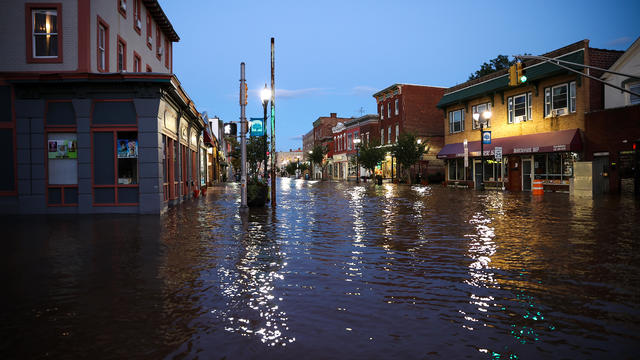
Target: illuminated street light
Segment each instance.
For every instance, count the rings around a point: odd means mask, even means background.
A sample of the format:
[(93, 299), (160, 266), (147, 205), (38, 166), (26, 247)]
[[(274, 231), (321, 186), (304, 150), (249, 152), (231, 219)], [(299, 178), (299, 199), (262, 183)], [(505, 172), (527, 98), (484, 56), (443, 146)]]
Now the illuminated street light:
[(353, 141), (354, 145), (356, 148), (356, 160), (357, 174), (356, 183), (360, 184), (359, 183), (360, 176), (359, 167), (359, 144), (361, 143), (361, 139), (359, 138), (355, 138)]
[(481, 142), (481, 176), (479, 186), (479, 190), (484, 190), (484, 146), (483, 133), (484, 135), (483, 127), (484, 129), (484, 124), (488, 123), (492, 115), (491, 111), (487, 110), (482, 113), (482, 117), (480, 113), (474, 113), (473, 116), (474, 122), (479, 123), (480, 127), (481, 135), (480, 144)]

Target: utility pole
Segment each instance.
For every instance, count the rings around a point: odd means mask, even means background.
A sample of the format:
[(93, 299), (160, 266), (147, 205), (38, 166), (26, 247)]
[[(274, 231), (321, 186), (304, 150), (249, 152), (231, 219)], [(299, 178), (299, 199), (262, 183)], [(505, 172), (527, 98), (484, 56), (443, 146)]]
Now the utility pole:
[(275, 145), (276, 141), (275, 134), (275, 81), (274, 72), (275, 68), (274, 47), (274, 39), (272, 36), (271, 41), (271, 154), (270, 152), (271, 160), (271, 204), (274, 209), (276, 205), (276, 178), (275, 161), (276, 149)]
[(241, 62), (240, 96), (240, 100), (241, 114), (240, 118), (241, 126), (241, 208), (247, 208), (247, 179), (246, 156), (246, 132), (247, 124), (245, 111), (246, 103), (245, 71), (245, 63)]

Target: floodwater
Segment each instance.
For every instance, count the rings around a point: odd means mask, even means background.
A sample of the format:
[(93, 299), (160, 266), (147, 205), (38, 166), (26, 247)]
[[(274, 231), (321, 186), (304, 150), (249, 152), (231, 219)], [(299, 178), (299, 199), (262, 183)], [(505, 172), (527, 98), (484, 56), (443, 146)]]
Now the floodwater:
[(278, 179), (278, 209), (265, 208), (239, 212), (238, 185), (232, 184), (210, 188), (208, 196), (172, 209), (164, 216), (88, 216), (4, 217), (0, 269), (2, 273), (0, 359), (72, 358), (95, 359), (390, 359), (599, 359), (637, 358), (640, 347), (640, 203), (623, 197), (581, 201), (566, 194), (529, 195), (388, 184), (380, 186)]

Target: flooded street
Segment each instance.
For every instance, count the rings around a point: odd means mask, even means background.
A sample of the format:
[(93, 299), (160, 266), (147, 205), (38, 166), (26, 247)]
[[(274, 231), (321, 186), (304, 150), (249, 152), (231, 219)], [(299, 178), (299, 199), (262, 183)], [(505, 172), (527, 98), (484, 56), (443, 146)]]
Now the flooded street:
[(586, 359), (635, 357), (640, 348), (640, 204), (630, 199), (606, 198), (592, 201), (573, 199), (567, 194), (548, 193), (540, 196), (416, 186), (341, 183), (278, 179), (278, 208), (252, 209), (245, 214), (239, 213), (239, 190), (236, 183), (210, 188), (206, 197), (171, 209), (165, 216), (110, 215), (2, 217), (4, 231), (0, 265), (3, 275), (0, 359), (84, 358), (317, 359), (430, 358), (517, 359)]

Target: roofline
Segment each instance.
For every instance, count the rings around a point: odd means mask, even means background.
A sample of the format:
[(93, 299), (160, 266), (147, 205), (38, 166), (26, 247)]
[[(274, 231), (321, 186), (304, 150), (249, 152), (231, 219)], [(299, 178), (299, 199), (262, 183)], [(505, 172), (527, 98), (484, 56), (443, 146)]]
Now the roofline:
[(167, 17), (162, 8), (157, 0), (141, 0), (147, 9), (158, 25), (169, 39), (173, 42), (179, 42), (180, 38)]
[[(627, 62), (633, 51), (637, 49), (640, 53), (640, 35), (624, 52), (609, 68), (609, 69), (613, 70)], [(606, 79), (615, 75), (605, 72), (601, 77), (602, 79)]]
[(380, 95), (392, 90), (394, 88), (402, 86), (415, 86), (420, 87), (439, 88), (446, 89), (449, 87), (444, 87), (428, 85), (415, 84), (405, 83), (396, 83), (388, 87), (373, 94), (372, 97), (376, 98)]

